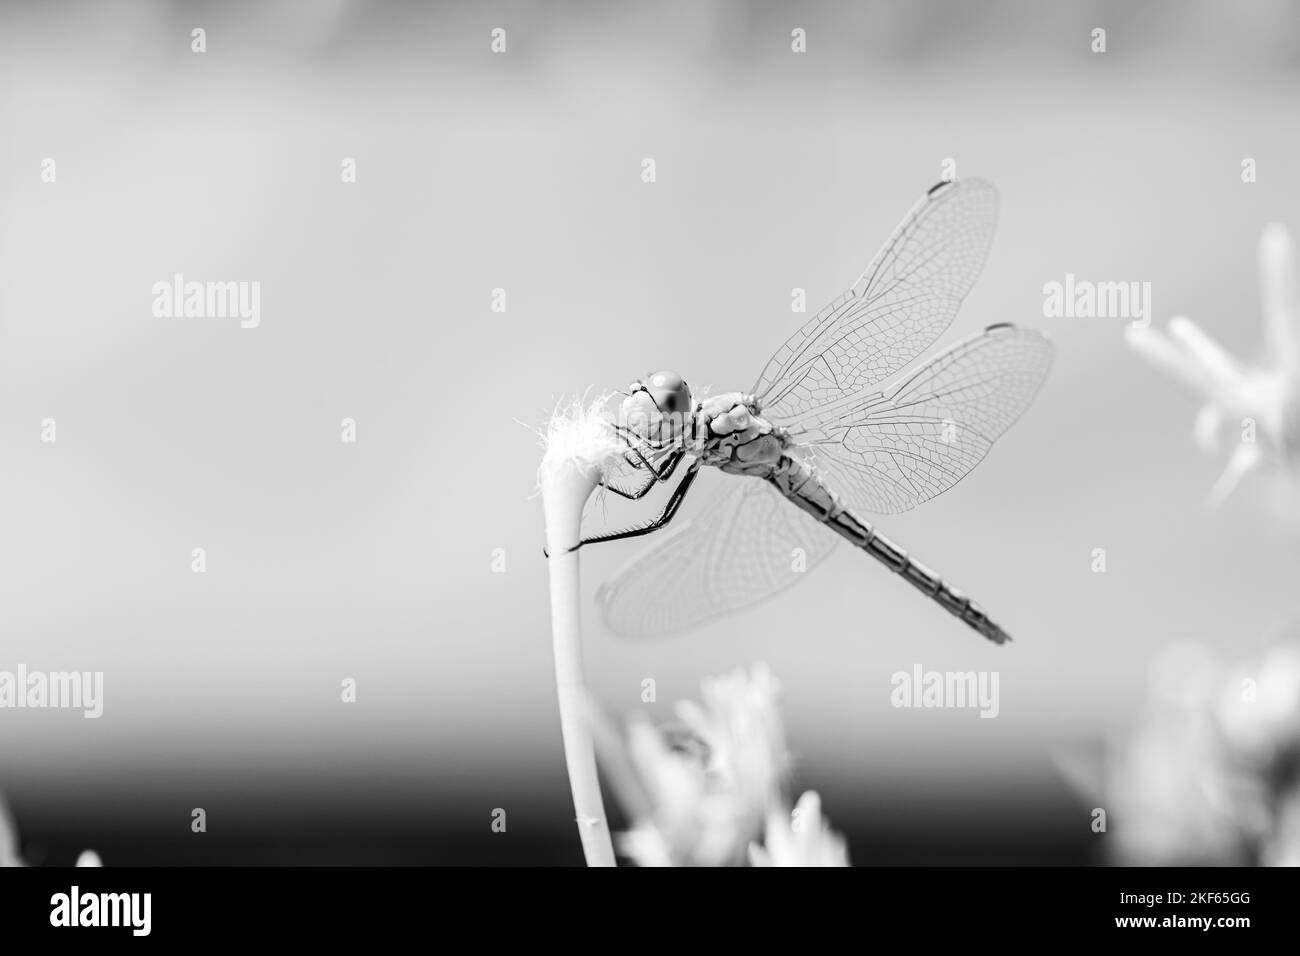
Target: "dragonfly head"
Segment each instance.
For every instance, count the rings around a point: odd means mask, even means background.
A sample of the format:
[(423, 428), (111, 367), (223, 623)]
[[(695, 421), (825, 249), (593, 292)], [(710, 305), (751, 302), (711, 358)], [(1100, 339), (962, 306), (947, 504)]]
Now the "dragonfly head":
[(624, 425), (653, 445), (666, 445), (685, 435), (693, 418), (694, 407), (690, 388), (681, 376), (671, 371), (658, 371), (630, 384), (629, 393), (622, 402), (621, 413)]

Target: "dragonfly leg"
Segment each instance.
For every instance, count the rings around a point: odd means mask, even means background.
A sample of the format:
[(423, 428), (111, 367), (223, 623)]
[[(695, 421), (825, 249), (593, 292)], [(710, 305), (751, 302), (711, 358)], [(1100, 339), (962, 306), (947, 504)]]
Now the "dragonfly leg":
[(644, 483), (632, 491), (626, 491), (611, 485), (606, 485), (607, 490), (631, 500), (637, 500), (646, 495), (658, 483), (666, 482), (673, 474), (685, 455), (685, 450), (678, 450), (673, 452), (659, 469), (649, 462), (634, 445), (628, 455), (635, 455), (640, 461), (639, 465), (649, 472)]
[(649, 534), (666, 526), (676, 514), (686, 494), (699, 471), (701, 462), (697, 460), (693, 463), (677, 486), (659, 514), (647, 522), (616, 532), (611, 532), (581, 539), (579, 543), (568, 550), (572, 551), (588, 544), (601, 543)]
[(687, 471), (658, 515), (649, 521), (618, 532), (612, 532), (582, 539), (577, 547), (587, 544), (601, 543), (649, 534), (667, 525), (677, 513), (684, 498), (700, 469), (701, 462), (697, 460)]

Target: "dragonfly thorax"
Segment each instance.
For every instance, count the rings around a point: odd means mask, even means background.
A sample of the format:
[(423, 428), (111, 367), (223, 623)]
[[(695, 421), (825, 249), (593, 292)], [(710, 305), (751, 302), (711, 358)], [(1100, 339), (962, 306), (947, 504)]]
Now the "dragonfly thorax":
[(695, 450), (703, 462), (730, 473), (768, 477), (791, 442), (784, 430), (775, 426), (759, 414), (760, 407), (753, 396), (740, 393), (725, 393), (705, 399), (696, 411), (696, 430), (700, 440)]

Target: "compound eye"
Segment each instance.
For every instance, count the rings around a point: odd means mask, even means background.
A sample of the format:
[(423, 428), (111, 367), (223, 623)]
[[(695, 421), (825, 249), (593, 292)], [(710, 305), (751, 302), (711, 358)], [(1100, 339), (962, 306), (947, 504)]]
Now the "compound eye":
[(689, 392), (682, 390), (668, 393), (659, 404), (662, 411), (666, 414), (686, 414), (690, 409), (690, 399)]
[(689, 388), (681, 376), (669, 371), (659, 371), (648, 376), (647, 388), (659, 409), (666, 414), (684, 415), (691, 410), (691, 397)]

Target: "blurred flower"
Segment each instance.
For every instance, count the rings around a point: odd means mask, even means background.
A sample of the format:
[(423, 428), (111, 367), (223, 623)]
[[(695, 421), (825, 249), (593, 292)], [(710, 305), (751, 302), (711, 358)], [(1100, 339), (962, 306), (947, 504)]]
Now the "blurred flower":
[(1228, 795), (1238, 808), (1237, 815), (1259, 861), (1269, 865), (1300, 865), (1300, 640), (1294, 634), (1270, 647), (1253, 667), (1243, 668), (1229, 678), (1217, 699), (1215, 716), (1237, 783)]
[(1237, 443), (1222, 474), (1209, 496), (1213, 506), (1222, 503), (1246, 474), (1266, 462), (1292, 476), (1300, 471), (1300, 281), (1294, 242), (1285, 227), (1274, 223), (1265, 228), (1258, 248), (1266, 353), (1264, 366), (1250, 366), (1231, 356), (1187, 318), (1177, 317), (1170, 321), (1167, 335), (1149, 327), (1130, 326), (1126, 333), (1132, 348), (1200, 394), (1206, 400), (1196, 420), (1195, 435), (1206, 453), (1218, 453), (1224, 433), (1232, 433)]
[(1300, 642), (1287, 640), (1268, 648), (1256, 666), (1241, 670), (1226, 682), (1215, 702), (1217, 719), (1225, 741), (1244, 763), (1258, 769), (1287, 762), (1300, 746)]
[(1260, 862), (1264, 865), (1294, 867), (1300, 866), (1300, 787), (1292, 786), (1285, 798), (1278, 806), (1276, 816), (1276, 825), (1269, 837), (1263, 843)]
[(0, 867), (24, 866), (18, 854), (18, 841), (15, 828), (4, 799), (0, 795)]
[(758, 665), (749, 673), (739, 671), (702, 681), (702, 703), (680, 702), (675, 706), (676, 723), (659, 727), (640, 715), (628, 724), (625, 740), (610, 732), (599, 733), (598, 745), (608, 778), (632, 821), (631, 829), (617, 838), (620, 852), (641, 866), (707, 866), (740, 865), (746, 860), (749, 844), (760, 837), (769, 814), (782, 811), (788, 757), (778, 708), (779, 686), (765, 666)]
[(814, 791), (807, 791), (800, 798), (792, 814), (787, 816), (774, 812), (769, 814), (766, 831), (765, 845), (761, 847), (755, 844), (750, 845), (750, 861), (753, 866), (770, 867), (849, 867), (847, 847), (844, 837), (832, 830), (821, 812), (820, 796)]
[(1151, 662), (1148, 697), (1140, 724), (1133, 736), (1114, 745), (1109, 757), (1101, 806), (1107, 808), (1113, 840), (1107, 844), (1118, 863), (1148, 865), (1204, 865), (1246, 862), (1240, 824), (1223, 798), (1226, 769), (1210, 706), (1220, 675), (1219, 664), (1204, 647), (1196, 644), (1175, 644), (1160, 651)]
[[(2, 795), (0, 795), (0, 867), (22, 867), (26, 865), (18, 854), (18, 839), (14, 824)], [(80, 855), (76, 863), (77, 867), (88, 866), (100, 867), (103, 865), (98, 856), (93, 850), (85, 850)]]
[(1141, 727), (1127, 740), (1114, 747), (1099, 803), (1111, 811), (1115, 840), (1112, 846), (1117, 863), (1149, 865), (1196, 865), (1231, 864), (1300, 865), (1300, 639), (1294, 633), (1272, 644), (1258, 660), (1227, 669), (1199, 645), (1176, 645), (1161, 652), (1153, 661), (1151, 689)]
[(751, 864), (757, 866), (849, 866), (844, 837), (830, 830), (815, 792), (805, 792), (792, 813), (786, 795), (789, 761), (778, 705), (781, 687), (761, 663), (748, 672), (741, 670), (702, 681), (702, 703), (680, 702), (674, 707), (675, 722), (660, 727), (638, 714), (621, 734), (602, 721), (592, 721), (604, 772), (633, 824), (616, 842), (621, 853), (639, 866), (718, 866)]

